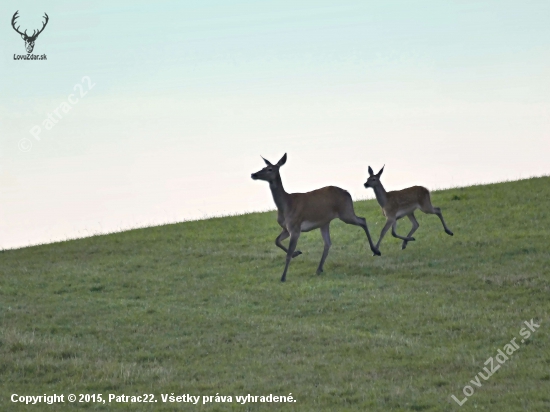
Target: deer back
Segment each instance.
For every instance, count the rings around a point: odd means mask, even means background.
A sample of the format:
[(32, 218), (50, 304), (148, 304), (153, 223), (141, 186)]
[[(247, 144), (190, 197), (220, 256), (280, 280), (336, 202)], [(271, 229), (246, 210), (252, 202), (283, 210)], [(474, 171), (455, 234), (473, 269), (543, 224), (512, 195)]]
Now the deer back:
[(397, 191), (387, 192), (387, 203), (383, 209), (386, 215), (401, 215), (406, 212), (410, 212), (419, 207), (430, 197), (428, 189), (421, 186), (413, 186), (408, 188)]
[(291, 210), (290, 217), (294, 220), (316, 222), (327, 222), (337, 217), (346, 207), (351, 200), (350, 194), (346, 191), (340, 188), (333, 186), (329, 186), (305, 193), (294, 193), (290, 195), (292, 205)]

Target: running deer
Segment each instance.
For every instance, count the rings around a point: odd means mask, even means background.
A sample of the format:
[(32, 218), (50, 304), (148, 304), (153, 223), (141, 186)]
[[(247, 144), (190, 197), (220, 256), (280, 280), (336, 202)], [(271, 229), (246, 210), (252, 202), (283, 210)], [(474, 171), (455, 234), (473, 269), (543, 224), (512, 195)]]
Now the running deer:
[[(365, 219), (355, 215), (352, 199), (348, 192), (338, 187), (330, 186), (305, 193), (287, 193), (283, 186), (279, 171), (280, 167), (286, 163), (287, 157), (286, 153), (275, 165), (262, 157), (267, 166), (261, 170), (251, 175), (253, 180), (263, 180), (268, 182), (278, 211), (277, 221), (283, 230), (275, 240), (275, 244), (286, 253), (286, 264), (280, 281), (285, 282), (289, 264), (291, 259), (303, 253), (295, 248), (301, 233), (320, 228), (324, 243), (324, 250), (316, 274), (323, 272), (323, 266), (331, 245), (329, 226), (333, 219), (338, 218), (346, 223), (362, 227), (366, 233), (371, 249), (376, 256), (381, 254), (374, 246)], [(288, 249), (280, 242), (290, 236)]]
[[(368, 166), (369, 177), (364, 185), (367, 188), (373, 188), (376, 198), (386, 217), (386, 223), (381, 232), (376, 248), (378, 249), (383, 237), (391, 226), (392, 230), (392, 235), (397, 238), (403, 240), (402, 249), (406, 248), (408, 242), (416, 240), (412, 236), (419, 226), (413, 212), (418, 209), (427, 214), (436, 214), (442, 222), (445, 232), (453, 237), (453, 232), (448, 228), (442, 216), (441, 209), (432, 205), (430, 197), (430, 192), (425, 187), (417, 186), (410, 187), (402, 190), (386, 192), (380, 180), (384, 167), (376, 174), (374, 174), (372, 168)], [(408, 217), (412, 224), (412, 228), (407, 237), (402, 237), (396, 233), (396, 228), (397, 220), (405, 216)]]

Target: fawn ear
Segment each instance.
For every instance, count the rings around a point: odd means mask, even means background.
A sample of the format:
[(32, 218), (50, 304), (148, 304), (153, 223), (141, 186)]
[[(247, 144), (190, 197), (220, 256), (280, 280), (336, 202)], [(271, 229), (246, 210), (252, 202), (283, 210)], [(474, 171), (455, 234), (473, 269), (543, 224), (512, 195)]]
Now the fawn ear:
[(286, 152), (283, 156), (278, 162), (276, 166), (280, 166), (279, 167), (285, 164), (287, 160), (287, 155)]
[(374, 174), (373, 170), (370, 166), (368, 168), (368, 172), (370, 176), (373, 176)]
[(265, 162), (267, 166), (273, 166), (269, 161), (261, 156), (264, 161)]
[(377, 175), (375, 176), (380, 177), (383, 172), (385, 166), (385, 164), (377, 174)]

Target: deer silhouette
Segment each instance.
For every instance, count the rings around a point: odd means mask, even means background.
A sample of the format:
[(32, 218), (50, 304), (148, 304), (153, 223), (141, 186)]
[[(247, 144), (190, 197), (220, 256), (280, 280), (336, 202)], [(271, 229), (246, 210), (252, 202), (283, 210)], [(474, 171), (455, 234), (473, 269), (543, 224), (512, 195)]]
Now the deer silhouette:
[(27, 30), (24, 32), (19, 31), (19, 26), (15, 27), (16, 20), (19, 16), (17, 10), (12, 19), (12, 26), (17, 33), (21, 35), (25, 43), (26, 50), (28, 54), (32, 53), (34, 48), (35, 42), (39, 34), (43, 31), (47, 24), (49, 20), (48, 14), (44, 13), (45, 22), (40, 30), (34, 30), (31, 36), (27, 35)]

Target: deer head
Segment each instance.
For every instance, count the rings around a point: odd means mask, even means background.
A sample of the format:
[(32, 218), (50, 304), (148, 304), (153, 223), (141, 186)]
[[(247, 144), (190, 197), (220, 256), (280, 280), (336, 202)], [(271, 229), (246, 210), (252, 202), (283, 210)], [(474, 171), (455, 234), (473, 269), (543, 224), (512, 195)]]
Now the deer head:
[(384, 165), (380, 171), (376, 174), (374, 174), (373, 170), (369, 165), (368, 169), (369, 177), (365, 183), (364, 186), (366, 188), (372, 187), (373, 188), (380, 185), (380, 177), (383, 172), (385, 165)]
[(43, 22), (43, 26), (39, 31), (34, 30), (32, 35), (30, 36), (27, 35), (27, 31), (23, 32), (19, 31), (19, 26), (15, 28), (16, 20), (18, 17), (18, 11), (12, 16), (12, 26), (17, 33), (21, 35), (22, 38), (25, 42), (25, 46), (28, 54), (32, 53), (34, 46), (36, 40), (39, 34), (43, 31), (47, 24), (49, 20), (48, 14), (44, 13), (45, 22)]
[(279, 168), (285, 164), (287, 159), (286, 152), (285, 155), (280, 159), (278, 163), (274, 165), (267, 160), (262, 157), (267, 166), (259, 171), (251, 175), (252, 180), (262, 180), (270, 182), (274, 181), (278, 178), (279, 174)]

